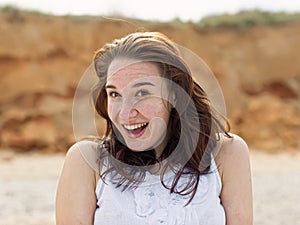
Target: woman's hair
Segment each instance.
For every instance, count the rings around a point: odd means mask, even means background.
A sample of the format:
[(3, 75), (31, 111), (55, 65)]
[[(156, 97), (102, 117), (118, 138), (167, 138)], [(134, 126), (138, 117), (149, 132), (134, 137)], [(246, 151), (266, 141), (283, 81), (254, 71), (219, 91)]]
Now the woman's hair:
[[(123, 189), (133, 186), (143, 181), (145, 174), (142, 166), (149, 166), (153, 165), (157, 162), (172, 157), (172, 163), (164, 165), (163, 172), (161, 179), (162, 184), (173, 193), (191, 196), (187, 204), (191, 201), (195, 194), (198, 186), (200, 175), (209, 171), (210, 165), (211, 154), (218, 141), (222, 133), (229, 137), (229, 125), (226, 120), (214, 111), (208, 98), (205, 92), (193, 78), (177, 47), (171, 40), (161, 33), (155, 32), (137, 32), (115, 40), (111, 43), (105, 45), (97, 51), (94, 57), (94, 64), (97, 75), (99, 78), (99, 84), (94, 90), (94, 102), (96, 111), (106, 122), (106, 132), (99, 145), (100, 150), (99, 160), (103, 160), (106, 156), (110, 157), (111, 168), (101, 172), (101, 177), (103, 180), (108, 173), (121, 175), (117, 181), (117, 188), (124, 184)], [(162, 154), (156, 159), (154, 150), (150, 150), (139, 152), (134, 152), (127, 147), (122, 140), (118, 140), (119, 135), (117, 130), (113, 125), (108, 115), (107, 106), (107, 96), (105, 88), (108, 69), (112, 61), (117, 58), (126, 58), (141, 61), (154, 62), (160, 70), (162, 77), (167, 79), (186, 92), (188, 99), (174, 88), (176, 102), (175, 107), (171, 109), (168, 127), (168, 132), (170, 138)], [(169, 187), (163, 181), (163, 176), (168, 166), (175, 172), (174, 180)], [(183, 188), (179, 189), (177, 184), (181, 176), (188, 175), (189, 181)], [(182, 158), (186, 158), (185, 163), (178, 168), (174, 169), (176, 164), (177, 166)], [(190, 134), (196, 132), (198, 140), (195, 140), (195, 136)], [(210, 162), (202, 166), (201, 162)], [(141, 169), (136, 170), (134, 166), (136, 166)], [(227, 125), (223, 125), (223, 119)], [(124, 165), (129, 165), (125, 169)], [(178, 147), (180, 152), (177, 151)]]

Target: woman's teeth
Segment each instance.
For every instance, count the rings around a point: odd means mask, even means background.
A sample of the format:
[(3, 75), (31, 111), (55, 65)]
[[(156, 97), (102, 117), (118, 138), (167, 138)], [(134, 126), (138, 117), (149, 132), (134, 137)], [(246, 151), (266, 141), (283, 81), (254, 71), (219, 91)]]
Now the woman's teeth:
[(132, 130), (134, 130), (142, 127), (147, 125), (147, 123), (139, 123), (141, 124), (128, 125), (124, 125), (124, 128), (131, 131)]

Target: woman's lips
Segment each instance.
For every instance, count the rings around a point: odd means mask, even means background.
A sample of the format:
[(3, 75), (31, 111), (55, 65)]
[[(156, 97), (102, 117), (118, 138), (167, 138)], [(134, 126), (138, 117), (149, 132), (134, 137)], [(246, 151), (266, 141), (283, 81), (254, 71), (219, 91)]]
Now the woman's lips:
[(124, 124), (123, 126), (127, 133), (130, 138), (136, 138), (140, 137), (144, 134), (145, 130), (146, 126), (147, 128), (148, 123), (144, 122), (145, 123), (141, 123), (126, 125)]

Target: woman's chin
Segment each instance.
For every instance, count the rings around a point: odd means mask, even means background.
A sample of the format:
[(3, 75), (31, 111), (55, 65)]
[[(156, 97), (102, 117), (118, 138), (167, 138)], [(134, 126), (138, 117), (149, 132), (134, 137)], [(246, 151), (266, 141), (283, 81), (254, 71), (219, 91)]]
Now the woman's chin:
[(163, 143), (159, 143), (153, 144), (142, 142), (137, 143), (136, 141), (136, 143), (132, 143), (126, 142), (126, 145), (131, 151), (138, 152), (148, 151), (152, 149), (155, 149), (156, 152), (157, 150), (166, 147), (161, 145), (163, 145)]
[(146, 151), (152, 148), (150, 146), (148, 147), (143, 144), (138, 145), (134, 144), (126, 143), (127, 147), (132, 151), (137, 152), (141, 152)]

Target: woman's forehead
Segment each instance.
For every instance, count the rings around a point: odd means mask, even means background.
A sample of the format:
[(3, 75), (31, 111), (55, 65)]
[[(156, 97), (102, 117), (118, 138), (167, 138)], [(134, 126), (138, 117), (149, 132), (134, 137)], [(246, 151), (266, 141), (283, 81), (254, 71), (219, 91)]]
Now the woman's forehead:
[(125, 83), (130, 84), (128, 83), (137, 82), (148, 81), (159, 82), (157, 78), (162, 78), (158, 67), (155, 63), (151, 62), (143, 61), (129, 60), (125, 59), (123, 60), (118, 59), (118, 60), (112, 62), (108, 70), (107, 79), (107, 84), (116, 84), (121, 83), (119, 84)]
[(156, 72), (152, 75), (160, 75), (158, 66), (154, 62), (144, 61), (134, 59), (126, 58), (117, 58), (113, 60), (109, 66), (107, 74), (108, 77), (117, 73), (128, 73), (138, 71), (142, 72), (143, 71), (146, 73)]
[(135, 63), (142, 62), (133, 59), (127, 58), (123, 58), (124, 57), (120, 58), (115, 58), (111, 63), (108, 68), (107, 76), (110, 76), (114, 74), (120, 70), (121, 70)]

